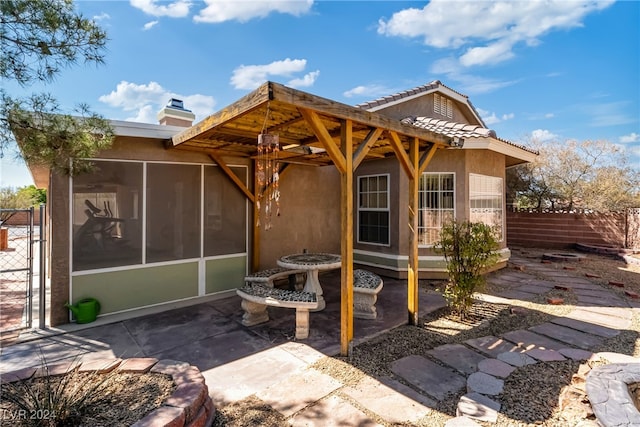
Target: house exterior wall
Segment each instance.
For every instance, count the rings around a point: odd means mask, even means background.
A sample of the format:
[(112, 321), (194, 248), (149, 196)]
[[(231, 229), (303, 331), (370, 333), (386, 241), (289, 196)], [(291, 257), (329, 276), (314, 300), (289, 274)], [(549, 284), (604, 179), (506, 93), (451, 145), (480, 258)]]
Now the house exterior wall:
[(265, 231), (263, 223), (260, 230), (260, 269), (269, 268), (277, 266), (277, 261), (281, 256), (301, 252), (305, 249), (310, 252), (340, 253), (341, 243), (340, 196), (340, 175), (334, 166), (318, 167), (290, 165), (280, 178), (279, 184), (281, 193), (280, 206), (281, 216), (272, 218), (272, 228)]
[[(389, 190), (391, 194), (390, 207), (391, 238), (388, 246), (362, 243), (354, 243), (354, 257), (356, 262), (387, 276), (402, 278), (406, 278), (410, 247), (409, 208), (409, 178), (400, 168), (399, 164), (395, 158), (365, 162), (355, 172), (355, 182), (359, 176), (390, 173)], [(455, 173), (455, 216), (457, 220), (468, 220), (470, 215), (469, 204), (469, 174), (472, 173), (503, 178), (504, 184), (505, 166), (505, 155), (487, 150), (441, 149), (434, 156), (424, 172)], [(421, 278), (444, 278), (446, 273), (444, 261), (441, 255), (437, 254), (433, 248), (420, 246), (419, 251), (419, 269)], [(509, 255), (505, 239), (499, 244), (503, 260), (497, 267), (503, 267)], [(357, 208), (357, 194), (354, 194), (354, 230), (358, 227)], [(505, 203), (503, 199), (503, 213), (505, 208)]]
[(428, 93), (421, 96), (396, 104), (388, 106), (383, 109), (376, 111), (382, 114), (400, 120), (410, 116), (419, 116), (430, 117), (460, 123), (480, 124), (474, 117), (470, 115), (467, 108), (461, 108), (457, 101), (451, 98), (446, 98), (452, 100), (453, 106), (452, 117), (441, 115), (434, 112), (434, 93)]
[[(48, 208), (50, 217), (51, 231), (51, 326), (69, 323), (69, 310), (63, 306), (68, 301), (74, 303), (81, 299), (89, 297), (97, 298), (101, 302), (102, 314), (116, 313), (154, 305), (184, 300), (198, 301), (198, 297), (217, 294), (224, 295), (242, 284), (249, 260), (247, 252), (220, 256), (170, 261), (172, 262), (139, 264), (124, 267), (71, 272), (71, 247), (70, 178), (53, 174), (50, 179)], [(164, 149), (164, 141), (158, 139), (117, 137), (112, 148), (99, 154), (95, 159), (114, 159), (170, 162), (213, 165), (213, 161), (206, 155), (187, 151)], [(250, 166), (250, 160), (233, 158), (228, 164)], [(249, 204), (245, 201), (247, 208), (242, 210), (250, 213)], [(248, 182), (251, 168), (246, 167)], [(248, 230), (238, 230), (246, 235)], [(197, 188), (192, 190), (200, 193), (201, 189)]]

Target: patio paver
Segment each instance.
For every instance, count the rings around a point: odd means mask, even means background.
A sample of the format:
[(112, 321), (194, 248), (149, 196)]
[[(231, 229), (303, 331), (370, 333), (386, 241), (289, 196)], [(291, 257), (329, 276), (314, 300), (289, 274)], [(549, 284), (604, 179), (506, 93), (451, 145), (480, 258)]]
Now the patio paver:
[(541, 348), (558, 350), (567, 347), (567, 345), (541, 335), (536, 334), (527, 330), (517, 330), (503, 334), (504, 338), (516, 343), (521, 347), (527, 350), (533, 348)]
[(478, 363), (487, 358), (486, 357), (476, 352), (461, 344), (447, 344), (439, 346), (434, 349), (427, 352), (430, 355), (447, 365), (452, 367), (462, 373), (466, 374), (470, 374), (477, 371)]
[(392, 372), (424, 392), (438, 400), (443, 400), (450, 394), (456, 393), (463, 389), (466, 385), (466, 379), (452, 370), (443, 367), (421, 356), (413, 355), (394, 361), (391, 365)]
[(582, 349), (588, 349), (600, 344), (603, 340), (603, 338), (596, 335), (593, 335), (566, 327), (551, 323), (549, 322), (529, 328), (530, 331), (540, 334)]
[(414, 423), (431, 412), (437, 402), (417, 392), (411, 388), (399, 382), (387, 377), (380, 380), (366, 376), (356, 386), (344, 388), (340, 391), (353, 399), (364, 407), (368, 408), (386, 420), (392, 423)]

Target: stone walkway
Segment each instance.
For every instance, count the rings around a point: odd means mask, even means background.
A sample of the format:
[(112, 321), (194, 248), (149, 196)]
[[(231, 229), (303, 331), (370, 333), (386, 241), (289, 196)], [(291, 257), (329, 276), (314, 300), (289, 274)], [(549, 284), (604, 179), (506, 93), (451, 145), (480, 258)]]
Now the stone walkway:
[[(428, 352), (433, 361), (421, 356), (411, 356), (395, 361), (391, 371), (427, 395), (439, 401), (466, 389), (467, 393), (460, 400), (457, 407), (457, 417), (448, 421), (446, 427), (464, 426), (469, 427), (480, 425), (473, 421), (496, 422), (501, 405), (496, 396), (502, 393), (505, 379), (518, 367), (539, 362), (594, 359), (595, 355), (589, 351), (601, 343), (605, 338), (614, 337), (632, 324), (632, 303), (625, 300), (587, 278), (574, 277), (552, 265), (516, 258), (511, 261), (516, 265), (515, 269), (499, 275), (491, 280), (505, 288), (496, 298), (485, 296), (489, 301), (509, 304), (508, 298), (531, 301), (554, 288), (570, 290), (576, 295), (579, 307), (562, 317), (556, 317), (551, 321), (523, 330), (510, 331), (500, 337), (488, 336), (468, 340), (461, 344), (449, 344), (438, 347)], [(549, 280), (539, 280), (540, 276), (546, 276)]]
[[(571, 289), (578, 301), (577, 307), (566, 315), (527, 329), (510, 331), (499, 336), (487, 336), (471, 339), (459, 344), (447, 344), (431, 349), (426, 356), (413, 355), (391, 362), (392, 377), (376, 378), (365, 376), (353, 387), (309, 366), (332, 352), (329, 347), (313, 347), (313, 335), (321, 325), (317, 318), (312, 320), (312, 337), (306, 341), (279, 340), (266, 345), (248, 332), (256, 332), (274, 340), (266, 329), (240, 327), (229, 320), (242, 315), (236, 302), (224, 301), (189, 309), (183, 318), (161, 316), (128, 323), (121, 323), (58, 337), (47, 345), (51, 346), (47, 354), (54, 357), (64, 343), (84, 349), (86, 358), (149, 356), (187, 361), (199, 367), (205, 379), (214, 405), (219, 408), (254, 395), (278, 411), (294, 426), (372, 426), (379, 425), (371, 414), (375, 414), (386, 423), (412, 424), (427, 416), (439, 402), (464, 392), (457, 405), (457, 417), (447, 421), (446, 427), (479, 425), (478, 422), (495, 422), (501, 407), (498, 397), (507, 378), (517, 367), (544, 361), (572, 359), (585, 360), (592, 356), (591, 350), (607, 338), (616, 336), (631, 325), (633, 310), (640, 306), (630, 299), (623, 298), (588, 278), (572, 275), (557, 264), (546, 264), (536, 260), (513, 257), (510, 263), (517, 265), (491, 276), (491, 280), (505, 289), (496, 296), (482, 295), (487, 301), (510, 304), (513, 299), (532, 301), (554, 288)], [(24, 343), (1, 350), (2, 372), (21, 367), (38, 351), (35, 344)], [(191, 336), (190, 344), (169, 348), (167, 338), (152, 328), (163, 322), (171, 337)], [(381, 295), (379, 322), (392, 320), (389, 305), (385, 314), (385, 296)], [(439, 307), (443, 302), (428, 293), (429, 302), (421, 306)], [(322, 313), (338, 323), (339, 313), (326, 310)], [(393, 286), (385, 286), (386, 292), (395, 292)], [(363, 329), (374, 321), (362, 322)], [(407, 313), (400, 313), (400, 325)], [(290, 326), (291, 320), (285, 319), (281, 322)], [(220, 331), (211, 336), (212, 328)], [(213, 318), (214, 311), (223, 313)], [(210, 335), (200, 336), (205, 329)]]

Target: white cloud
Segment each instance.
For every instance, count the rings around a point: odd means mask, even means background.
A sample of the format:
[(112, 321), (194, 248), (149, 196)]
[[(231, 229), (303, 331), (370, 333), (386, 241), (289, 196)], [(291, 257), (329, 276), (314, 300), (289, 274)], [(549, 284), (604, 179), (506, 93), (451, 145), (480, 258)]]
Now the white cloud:
[(199, 94), (187, 95), (177, 94), (166, 89), (156, 82), (150, 82), (147, 84), (136, 84), (125, 81), (121, 81), (117, 86), (115, 90), (108, 94), (100, 96), (99, 101), (113, 107), (119, 108), (129, 115), (126, 120), (149, 123), (157, 123), (157, 119), (156, 115), (166, 104), (170, 98), (175, 98), (183, 100), (185, 108), (191, 110), (196, 116), (197, 121), (211, 114), (215, 105), (215, 101), (213, 97)]
[(294, 88), (305, 87), (309, 87), (313, 85), (317, 79), (321, 71), (317, 70), (307, 74), (301, 78), (296, 78), (289, 81), (288, 84), (289, 86)]
[(538, 129), (531, 132), (531, 139), (534, 141), (541, 142), (545, 142), (554, 140), (558, 138), (558, 135), (554, 134), (548, 130)]
[(100, 14), (92, 17), (93, 21), (100, 22), (98, 21), (108, 20), (111, 18), (110, 15), (104, 12)]
[(553, 113), (546, 113), (544, 116), (545, 119), (549, 119), (555, 117), (555, 114)]
[(154, 16), (164, 16), (176, 18), (186, 17), (189, 13), (189, 10), (192, 4), (190, 0), (177, 0), (169, 3), (165, 2), (160, 3), (158, 0), (130, 0), (130, 4), (134, 7), (141, 10), (147, 14)]
[(529, 46), (534, 46), (540, 43), (540, 37), (550, 32), (582, 26), (582, 21), (588, 14), (605, 8), (612, 4), (613, 0), (596, 1), (592, 0), (571, 1), (561, 0), (539, 1), (481, 1), (460, 1), (453, 3), (448, 0), (433, 0), (421, 9), (415, 8), (408, 8), (395, 13), (388, 19), (381, 19), (378, 23), (378, 34), (414, 38), (422, 38), (425, 45), (438, 48), (458, 49), (467, 46), (466, 52), (460, 57), (461, 64), (465, 66), (492, 64), (507, 60), (514, 56), (513, 48), (516, 44), (523, 43)]
[(591, 117), (588, 125), (595, 127), (604, 127), (621, 125), (633, 123), (637, 121), (637, 117), (634, 118), (632, 114), (630, 114), (630, 101), (618, 101), (616, 102), (599, 102), (595, 104), (582, 104), (578, 106), (578, 109), (584, 112)]
[(143, 29), (144, 30), (146, 31), (151, 29), (151, 28), (159, 23), (158, 19), (153, 21), (147, 22), (148, 23), (144, 24)]
[(494, 124), (513, 119), (516, 115), (513, 113), (509, 113), (503, 114), (499, 117), (495, 112), (491, 112), (478, 108), (476, 108), (477, 111), (486, 125), (488, 126)]
[(632, 133), (628, 135), (624, 135), (619, 138), (619, 142), (624, 143), (633, 143), (640, 142), (640, 134), (633, 132)]
[(207, 6), (203, 9), (194, 17), (194, 21), (208, 23), (218, 23), (235, 20), (239, 22), (246, 22), (252, 19), (259, 18), (263, 18), (273, 12), (288, 14), (295, 16), (299, 16), (310, 11), (313, 4), (313, 0), (280, 0), (272, 1), (238, 0), (233, 1), (225, 0), (204, 0)]
[(392, 90), (385, 86), (372, 84), (373, 85), (361, 85), (344, 92), (343, 91), (343, 96), (347, 98), (357, 97), (361, 96), (366, 95), (368, 99), (373, 99), (382, 96), (397, 92), (396, 90)]
[[(251, 90), (256, 88), (269, 79), (270, 76), (276, 76), (289, 77), (296, 73), (303, 72), (306, 66), (307, 61), (304, 59), (294, 59), (286, 58), (286, 59), (274, 62), (264, 65), (241, 65), (234, 70), (231, 79), (231, 83), (235, 89), (246, 89)], [(315, 80), (320, 71), (315, 71), (304, 77), (310, 80)]]
[(489, 93), (494, 91), (517, 83), (517, 80), (495, 80), (473, 75), (465, 71), (456, 58), (447, 57), (438, 60), (433, 63), (430, 71), (435, 74), (440, 74), (445, 75), (447, 81), (453, 81), (457, 82), (457, 89), (468, 95)]

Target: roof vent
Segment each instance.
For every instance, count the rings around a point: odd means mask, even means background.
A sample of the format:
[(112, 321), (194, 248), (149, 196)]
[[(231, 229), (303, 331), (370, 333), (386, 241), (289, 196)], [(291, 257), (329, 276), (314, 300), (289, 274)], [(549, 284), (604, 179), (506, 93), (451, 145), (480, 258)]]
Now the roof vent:
[(191, 110), (185, 109), (183, 101), (175, 98), (171, 98), (163, 109), (158, 113), (157, 117), (161, 125), (169, 125), (174, 126), (189, 127), (192, 125), (195, 118), (195, 114)]

